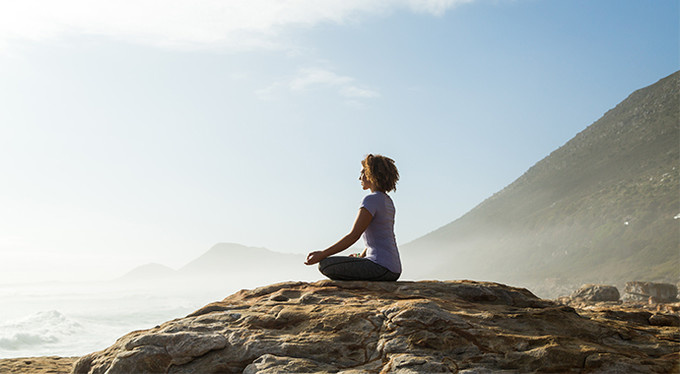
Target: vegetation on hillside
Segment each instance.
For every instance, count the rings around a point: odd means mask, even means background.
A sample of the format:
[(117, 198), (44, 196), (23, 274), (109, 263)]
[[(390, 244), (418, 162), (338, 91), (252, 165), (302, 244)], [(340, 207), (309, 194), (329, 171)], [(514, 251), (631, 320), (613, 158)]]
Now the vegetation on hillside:
[(530, 169), (514, 182), (479, 205), (461, 218), (403, 247), (405, 260), (416, 254), (430, 260), (430, 265), (414, 271), (412, 277), (467, 278), (494, 280), (528, 286), (545, 296), (555, 296), (583, 283), (611, 283), (619, 285), (632, 280), (676, 282), (680, 279), (680, 219), (675, 218), (680, 212), (680, 71), (634, 93), (600, 119)]

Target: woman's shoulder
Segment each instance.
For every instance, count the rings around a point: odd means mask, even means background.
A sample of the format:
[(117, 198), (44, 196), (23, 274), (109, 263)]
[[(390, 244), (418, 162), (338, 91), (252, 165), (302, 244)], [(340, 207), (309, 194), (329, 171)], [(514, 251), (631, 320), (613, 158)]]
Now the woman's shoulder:
[(392, 201), (389, 195), (383, 192), (376, 191), (368, 194), (363, 197), (362, 201), (362, 205), (365, 204), (383, 204), (387, 201), (391, 202)]
[(363, 200), (365, 201), (368, 200), (382, 200), (389, 197), (386, 193), (378, 191), (374, 191), (376, 192), (372, 192), (364, 196)]
[(372, 205), (380, 203), (384, 199), (380, 194), (380, 193), (376, 191), (368, 194), (363, 197), (362, 201), (362, 205)]

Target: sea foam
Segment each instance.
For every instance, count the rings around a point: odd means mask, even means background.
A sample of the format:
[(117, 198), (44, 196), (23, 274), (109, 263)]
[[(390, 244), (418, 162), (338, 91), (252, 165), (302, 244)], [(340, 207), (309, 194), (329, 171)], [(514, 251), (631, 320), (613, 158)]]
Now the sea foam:
[(0, 286), (0, 358), (48, 356), (60, 356), (65, 357), (80, 356), (106, 348), (115, 342), (117, 338), (131, 331), (149, 328), (169, 320), (183, 316), (212, 301), (218, 300), (233, 291), (224, 286), (208, 293), (200, 293), (202, 284), (183, 291), (177, 288), (135, 284), (131, 286), (108, 283), (95, 284), (56, 284)]
[(53, 310), (49, 311), (36, 313), (14, 320), (0, 322), (0, 357), (7, 356), (8, 352), (11, 356), (18, 351), (34, 351), (35, 348), (42, 346), (46, 348), (52, 347), (65, 339), (77, 334), (83, 332), (83, 326), (77, 322), (68, 318), (58, 311)]

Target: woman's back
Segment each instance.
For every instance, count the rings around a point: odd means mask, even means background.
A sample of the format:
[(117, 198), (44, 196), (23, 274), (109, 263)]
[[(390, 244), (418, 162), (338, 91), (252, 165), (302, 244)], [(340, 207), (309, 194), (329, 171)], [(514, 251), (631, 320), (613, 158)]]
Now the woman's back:
[(395, 209), (392, 199), (385, 192), (377, 191), (365, 196), (360, 207), (367, 209), (371, 214), (373, 218), (371, 222), (363, 234), (364, 242), (367, 250), (366, 254), (366, 258), (371, 260), (395, 273), (401, 273), (401, 264), (394, 233)]

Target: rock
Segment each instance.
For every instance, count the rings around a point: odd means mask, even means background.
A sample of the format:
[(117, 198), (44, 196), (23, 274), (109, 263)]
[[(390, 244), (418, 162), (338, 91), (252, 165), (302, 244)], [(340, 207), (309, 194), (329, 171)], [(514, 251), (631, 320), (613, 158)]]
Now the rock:
[(619, 301), (620, 296), (619, 291), (615, 286), (594, 284), (585, 284), (579, 288), (579, 289), (572, 293), (570, 297), (575, 300), (581, 300), (589, 302)]
[(680, 317), (676, 315), (662, 314), (653, 314), (649, 319), (649, 324), (656, 326), (671, 326), (680, 327)]
[(265, 354), (256, 359), (244, 369), (243, 374), (267, 374), (290, 373), (327, 373), (334, 372), (334, 367), (310, 360), (290, 357), (281, 357), (269, 354)]
[(603, 318), (628, 322), (633, 324), (648, 325), (650, 319), (652, 315), (650, 312), (633, 308), (629, 309), (625, 308), (618, 309), (608, 308), (599, 308), (599, 311)]
[(625, 288), (624, 301), (642, 301), (647, 302), (651, 300), (656, 303), (659, 302), (673, 302), (677, 300), (678, 288), (674, 284), (662, 283), (642, 282), (636, 281), (634, 282), (627, 282)]
[(430, 355), (426, 356), (403, 353), (401, 354), (394, 354), (383, 368), (381, 372), (400, 373), (453, 373), (457, 372), (457, 364), (451, 359), (445, 356), (439, 356), (439, 357)]
[(221, 301), (207, 305), (186, 317), (167, 322), (152, 329), (129, 333), (105, 350), (82, 357), (74, 366), (73, 373), (273, 373), (286, 372), (345, 373), (431, 373), (446, 372), (475, 373), (498, 372), (603, 372), (615, 371), (644, 373), (671, 372), (679, 369), (680, 333), (678, 327), (651, 325), (652, 313), (638, 314), (632, 309), (621, 309), (619, 314), (609, 314), (597, 309), (577, 309), (537, 298), (527, 290), (494, 283), (466, 281), (438, 282), (345, 282), (322, 281), (313, 283), (284, 283), (239, 292)]
[(72, 369), (74, 362), (79, 358), (75, 357), (33, 357), (31, 358), (16, 358), (0, 359), (0, 373), (25, 374), (40, 374), (69, 373)]

